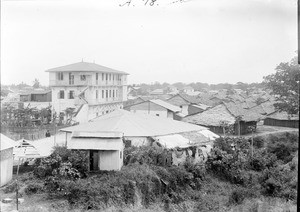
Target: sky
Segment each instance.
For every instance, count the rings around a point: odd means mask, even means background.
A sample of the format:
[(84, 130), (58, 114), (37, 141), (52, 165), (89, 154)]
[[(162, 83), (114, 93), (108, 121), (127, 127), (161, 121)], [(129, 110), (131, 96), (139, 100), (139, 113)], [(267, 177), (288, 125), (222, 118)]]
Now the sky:
[(281, 62), (288, 62), (296, 55), (297, 47), (297, 0), (160, 0), (156, 0), (151, 7), (152, 0), (38, 0), (3, 0), (1, 4), (1, 84), (18, 84), (22, 82), (32, 85), (35, 78), (39, 79), (42, 85), (49, 85), (49, 77), (45, 70), (82, 61), (95, 63), (129, 73), (128, 83), (179, 82), (189, 83), (198, 82), (213, 84), (220, 83), (233, 83), (242, 82), (249, 83), (262, 81), (264, 76), (274, 73), (277, 65)]

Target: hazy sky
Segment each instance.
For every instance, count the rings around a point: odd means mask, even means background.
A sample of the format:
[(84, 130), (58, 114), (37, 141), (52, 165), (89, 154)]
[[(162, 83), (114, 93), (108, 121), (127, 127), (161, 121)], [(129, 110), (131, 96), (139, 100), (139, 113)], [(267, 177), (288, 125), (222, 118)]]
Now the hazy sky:
[(274, 68), (281, 62), (286, 62), (296, 55), (297, 45), (297, 0), (193, 0), (182, 3), (178, 2), (171, 4), (173, 0), (156, 0), (154, 6), (149, 6), (150, 0), (131, 0), (131, 5), (119, 6), (130, 0), (84, 0), (80, 1), (68, 0), (39, 1), (35, 0), (1, 1), (1, 83), (5, 84), (25, 82), (31, 84), (34, 78), (38, 78), (43, 85), (48, 85), (48, 74), (45, 70), (56, 67), (78, 62), (82, 60), (95, 63), (129, 73), (129, 83), (173, 82), (202, 82), (211, 83), (262, 82), (262, 77), (275, 72)]

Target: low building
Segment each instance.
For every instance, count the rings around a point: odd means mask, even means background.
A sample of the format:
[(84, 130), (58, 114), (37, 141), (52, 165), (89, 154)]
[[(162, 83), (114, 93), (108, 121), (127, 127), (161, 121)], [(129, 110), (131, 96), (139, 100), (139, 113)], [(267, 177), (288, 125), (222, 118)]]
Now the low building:
[(0, 187), (4, 186), (12, 180), (13, 170), (13, 148), (15, 144), (15, 143), (13, 140), (2, 134), (1, 135), (0, 155), (0, 171), (1, 175), (0, 182)]
[(299, 128), (299, 115), (291, 115), (284, 111), (279, 112), (279, 110), (268, 115), (264, 120), (264, 125), (273, 126), (287, 127), (294, 128)]
[(248, 133), (248, 127), (252, 127), (256, 128), (256, 122), (260, 119), (261, 115), (257, 114), (252, 111), (245, 110), (239, 107), (236, 107), (232, 104), (227, 104), (223, 103), (200, 113), (188, 116), (182, 119), (183, 121), (207, 127), (213, 132), (220, 134), (224, 134), (225, 124), (226, 127), (231, 126), (232, 128), (233, 134), (239, 134), (243, 135)]
[(189, 106), (192, 105), (196, 105), (201, 102), (200, 101), (200, 100), (193, 96), (191, 96), (184, 94), (180, 93), (180, 94), (175, 95), (172, 97), (166, 100), (169, 103), (173, 105), (178, 106), (181, 108), (181, 113), (185, 115), (190, 115), (189, 112)]
[(73, 131), (71, 138), (67, 145), (68, 149), (78, 150), (82, 150), (86, 151), (90, 160), (88, 166), (90, 171), (108, 170), (106, 171), (114, 170), (120, 170), (123, 164), (123, 152), (124, 146), (122, 138), (122, 133), (118, 132), (102, 132), (104, 131), (99, 132), (95, 131), (91, 132), (79, 131)]
[(119, 132), (123, 133), (123, 136), (127, 143), (134, 146), (150, 145), (153, 141), (153, 137), (167, 135), (189, 132), (193, 132), (207, 130), (207, 128), (200, 126), (170, 119), (154, 116), (134, 113), (120, 109), (104, 115), (100, 117), (94, 119), (89, 122), (66, 128), (59, 130), (66, 133), (66, 138), (69, 138), (73, 131), (96, 132), (102, 131), (113, 132)]
[(129, 111), (136, 113), (147, 114), (148, 114), (161, 117), (174, 119), (174, 116), (175, 114), (180, 112), (181, 110), (181, 108), (177, 106), (175, 106), (169, 103), (159, 99), (152, 99), (154, 100), (150, 100), (138, 103), (130, 106)]

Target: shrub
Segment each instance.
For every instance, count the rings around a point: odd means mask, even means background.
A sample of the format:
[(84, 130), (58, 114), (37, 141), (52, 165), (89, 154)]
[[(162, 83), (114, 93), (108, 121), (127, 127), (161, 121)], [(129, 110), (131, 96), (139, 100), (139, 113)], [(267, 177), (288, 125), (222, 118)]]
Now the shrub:
[(257, 136), (253, 138), (253, 145), (254, 147), (259, 149), (264, 147), (265, 140), (261, 137), (259, 136)]
[(39, 183), (31, 183), (27, 185), (24, 191), (25, 193), (25, 194), (29, 195), (38, 193), (42, 191), (43, 191), (43, 185)]
[(247, 190), (243, 188), (238, 188), (234, 190), (233, 190), (230, 195), (229, 198), (229, 204), (241, 204), (248, 195), (247, 194)]
[(213, 198), (205, 197), (206, 196), (201, 196), (198, 200), (195, 206), (195, 210), (193, 211), (210, 212), (216, 212), (220, 210), (219, 202)]
[[(4, 189), (4, 193), (9, 193), (16, 192), (17, 186), (17, 185), (16, 181), (14, 181), (12, 182), (5, 187)], [(20, 187), (18, 184), (18, 189), (20, 189)]]
[(43, 178), (54, 175), (63, 173), (64, 172), (68, 172), (61, 175), (72, 177), (76, 179), (79, 177), (86, 177), (88, 169), (88, 159), (87, 155), (85, 151), (75, 151), (69, 150), (65, 147), (55, 147), (54, 151), (49, 157), (36, 160), (34, 171), (35, 176), (39, 178)]
[(272, 135), (269, 138), (269, 142), (267, 146), (267, 148), (268, 152), (273, 153), (277, 156), (277, 158), (281, 160), (285, 163), (286, 163), (292, 160), (293, 159), (293, 155), (298, 149), (298, 140), (299, 136), (296, 135), (291, 133), (286, 132), (285, 134), (279, 135), (278, 136)]

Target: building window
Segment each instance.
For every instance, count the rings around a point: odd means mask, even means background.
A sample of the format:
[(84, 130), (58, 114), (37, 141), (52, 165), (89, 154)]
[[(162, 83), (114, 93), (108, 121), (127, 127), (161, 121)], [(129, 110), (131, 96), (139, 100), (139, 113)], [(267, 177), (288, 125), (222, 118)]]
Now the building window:
[(64, 91), (62, 90), (60, 90), (58, 94), (58, 99), (64, 99)]
[(108, 74), (104, 74), (106, 75), (106, 81), (108, 81)]
[(74, 84), (74, 75), (71, 74), (73, 73), (69, 73), (69, 84), (72, 85)]
[(104, 90), (102, 90), (102, 98), (104, 98)]
[(108, 98), (108, 90), (106, 90), (106, 98)]
[(86, 75), (80, 75), (81, 82), (82, 81), (86, 81)]
[(74, 99), (74, 91), (70, 90), (72, 91), (69, 91), (69, 99)]
[(122, 151), (120, 151), (120, 159), (122, 159)]
[(159, 116), (159, 114), (156, 114), (156, 116)]
[(102, 81), (104, 81), (104, 73), (102, 73)]
[(98, 90), (96, 90), (96, 99), (98, 99)]
[(113, 73), (113, 80), (114, 82), (114, 77), (115, 75)]
[(61, 81), (63, 80), (63, 73), (62, 72), (58, 72), (57, 75), (57, 79)]
[(111, 74), (109, 74), (109, 81), (111, 81)]
[(109, 97), (111, 97), (111, 90), (109, 90)]
[(98, 77), (99, 77), (97, 72), (96, 75), (96, 84), (98, 84)]
[(115, 90), (113, 90), (113, 99), (115, 96)]

